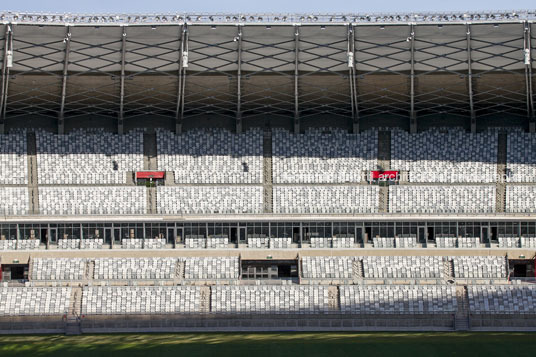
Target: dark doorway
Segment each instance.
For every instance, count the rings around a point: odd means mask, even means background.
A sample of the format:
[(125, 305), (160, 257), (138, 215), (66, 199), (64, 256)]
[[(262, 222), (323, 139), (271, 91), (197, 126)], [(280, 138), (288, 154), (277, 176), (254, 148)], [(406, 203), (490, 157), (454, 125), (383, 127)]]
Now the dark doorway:
[(28, 280), (28, 272), (29, 264), (3, 264), (1, 268), (2, 270), (2, 281), (19, 280)]
[(230, 227), (230, 242), (236, 244), (237, 242), (237, 229), (236, 227), (232, 227), (231, 229)]
[(427, 237), (428, 241), (435, 241), (434, 227), (427, 227)]
[(42, 228), (40, 231), (40, 241), (42, 244), (46, 244), (47, 243), (48, 229), (46, 228)]
[(495, 242), (498, 241), (498, 228), (496, 227), (491, 227), (491, 238), (490, 236), (491, 241)]
[(293, 227), (293, 237), (292, 242), (297, 244), (298, 243), (300, 242), (300, 227)]
[(365, 243), (366, 243), (371, 240), (372, 240), (373, 236), (372, 238), (372, 227), (365, 227)]
[(426, 239), (425, 231), (425, 227), (418, 227), (418, 238), (420, 243), (425, 243)]
[(514, 267), (514, 277), (526, 277), (527, 275), (527, 265), (525, 264), (515, 264)]

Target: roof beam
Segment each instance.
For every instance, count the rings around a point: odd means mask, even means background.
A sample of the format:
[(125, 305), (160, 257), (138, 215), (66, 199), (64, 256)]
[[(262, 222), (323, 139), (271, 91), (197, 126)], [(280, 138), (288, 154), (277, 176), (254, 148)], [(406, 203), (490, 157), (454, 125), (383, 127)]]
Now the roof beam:
[(411, 65), (410, 72), (410, 133), (417, 133), (417, 122), (415, 108), (415, 25), (410, 23), (410, 36), (407, 38), (410, 43), (410, 67)]
[(181, 103), (181, 99), (183, 88), (183, 69), (182, 64), (184, 48), (184, 39), (185, 25), (179, 26), (179, 32), (180, 50), (178, 62), (178, 78), (177, 95), (176, 102), (175, 125), (175, 133), (178, 134), (182, 133), (182, 126)]
[(181, 63), (180, 68), (181, 72), (180, 79), (180, 83), (178, 99), (177, 121), (176, 126), (176, 132), (180, 133), (182, 130), (184, 118), (184, 110), (185, 102), (184, 104), (185, 91), (186, 75), (188, 64), (188, 46), (189, 48), (188, 40), (189, 36), (188, 27), (185, 23), (183, 26), (181, 46), (181, 57), (180, 59)]
[(122, 35), (121, 42), (122, 40), (121, 51), (121, 65), (120, 88), (120, 103), (117, 130), (118, 134), (123, 134), (124, 130), (124, 96), (125, 92), (124, 88), (125, 80), (125, 68), (126, 46), (126, 27), (122, 25)]
[(355, 27), (352, 25), (348, 25), (348, 60), (349, 74), (350, 94), (351, 98), (352, 120), (352, 133), (359, 133), (360, 129), (359, 116), (359, 109), (357, 97), (357, 88), (355, 52)]
[(63, 69), (62, 84), (61, 97), (60, 110), (58, 118), (58, 129), (57, 127), (58, 134), (64, 134), (65, 127), (64, 122), (64, 113), (66, 97), (67, 82), (68, 76), (68, 67), (70, 50), (71, 34), (70, 30), (70, 26), (66, 26), (66, 35), (64, 39), (65, 46), (64, 57)]
[(299, 90), (298, 86), (299, 82), (298, 80), (299, 76), (299, 72), (298, 68), (299, 64), (299, 26), (294, 24), (295, 53), (295, 59), (294, 82), (294, 116), (293, 123), (294, 133), (299, 133), (300, 131), (299, 105)]
[(536, 121), (534, 109), (534, 105), (532, 81), (532, 62), (533, 60), (531, 54), (532, 47), (531, 46), (531, 24), (528, 22), (524, 22), (524, 56), (525, 72), (526, 86), (527, 108), (527, 113), (529, 120), (529, 131), (533, 134), (536, 130)]
[[(9, 76), (10, 68), (12, 64), (8, 64), (8, 56), (12, 56), (12, 30), (11, 24), (7, 24), (6, 29), (4, 43), (4, 53), (2, 65), (2, 81), (0, 91), (0, 134), (3, 134), (5, 131), (6, 107), (7, 107), (7, 97), (9, 81)], [(12, 57), (10, 59), (12, 62)]]
[(237, 100), (236, 123), (236, 132), (241, 134), (242, 130), (242, 123), (241, 100), (241, 73), (242, 51), (242, 26), (238, 24), (238, 30), (237, 37), (234, 39), (238, 42), (237, 65)]
[(467, 83), (469, 101), (470, 111), (470, 129), (472, 133), (476, 133), (476, 113), (474, 107), (473, 78), (472, 69), (471, 46), (471, 24), (466, 24), (466, 33), (467, 55), (467, 64), (468, 68)]

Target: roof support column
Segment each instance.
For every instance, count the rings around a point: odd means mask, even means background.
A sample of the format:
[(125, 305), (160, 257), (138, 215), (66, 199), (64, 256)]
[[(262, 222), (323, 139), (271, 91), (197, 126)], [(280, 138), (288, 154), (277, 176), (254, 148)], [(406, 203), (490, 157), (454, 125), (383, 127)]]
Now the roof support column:
[(175, 127), (175, 133), (178, 134), (182, 133), (182, 113), (181, 108), (183, 89), (183, 83), (185, 79), (183, 73), (184, 72), (183, 65), (183, 60), (185, 48), (185, 41), (186, 33), (187, 29), (185, 24), (180, 27), (179, 33), (180, 45), (180, 54), (178, 64), (178, 76), (177, 97), (176, 104)]
[(350, 24), (348, 28), (348, 60), (349, 74), (350, 94), (351, 98), (352, 120), (352, 133), (359, 133), (360, 129), (358, 104), (357, 97), (357, 87), (356, 72), (355, 63), (356, 65), (355, 56), (355, 27)]
[(118, 134), (124, 134), (124, 96), (125, 92), (124, 88), (125, 78), (125, 66), (126, 44), (126, 27), (122, 25), (122, 35), (121, 58), (121, 65), (120, 88), (120, 104), (117, 130)]
[(6, 29), (4, 42), (4, 53), (2, 65), (2, 81), (0, 89), (0, 134), (3, 134), (5, 131), (6, 107), (7, 107), (7, 97), (9, 81), (9, 73), (12, 66), (13, 51), (12, 40), (12, 29), (11, 24), (7, 24)]
[(183, 129), (184, 109), (185, 81), (186, 83), (186, 70), (188, 66), (188, 28), (186, 22), (182, 27), (181, 55), (180, 64), (180, 68), (179, 85), (177, 102), (176, 125), (176, 133), (181, 133)]
[(62, 86), (61, 97), (60, 110), (58, 118), (58, 126), (57, 130), (58, 134), (64, 134), (65, 130), (64, 119), (64, 114), (66, 95), (67, 84), (68, 74), (68, 68), (70, 49), (71, 34), (70, 30), (70, 26), (66, 26), (66, 35), (64, 39), (65, 46), (64, 57), (63, 69)]
[(237, 98), (236, 121), (236, 133), (242, 133), (242, 123), (241, 100), (241, 71), (242, 53), (241, 55), (242, 49), (242, 25), (238, 25), (238, 31), (236, 39), (238, 43), (238, 50), (237, 57), (238, 55), (237, 64)]
[(295, 43), (295, 60), (294, 83), (294, 118), (293, 123), (294, 133), (299, 133), (300, 131), (299, 105), (299, 100), (298, 79), (299, 73), (298, 69), (299, 61), (299, 25), (294, 25), (295, 33), (294, 31)]
[(415, 29), (415, 25), (411, 23), (410, 28), (410, 35), (408, 39), (410, 43), (410, 104), (410, 133), (417, 133), (417, 122), (415, 108)]
[(467, 23), (466, 28), (467, 57), (468, 72), (467, 79), (467, 84), (469, 100), (470, 112), (470, 129), (472, 133), (476, 133), (476, 115), (474, 107), (473, 88), (472, 60), (471, 57), (471, 25)]
[(529, 132), (534, 133), (536, 130), (536, 115), (534, 109), (534, 105), (532, 81), (532, 67), (531, 44), (531, 24), (525, 21), (524, 26), (524, 55), (525, 73), (526, 85), (527, 107), (527, 113), (529, 120)]

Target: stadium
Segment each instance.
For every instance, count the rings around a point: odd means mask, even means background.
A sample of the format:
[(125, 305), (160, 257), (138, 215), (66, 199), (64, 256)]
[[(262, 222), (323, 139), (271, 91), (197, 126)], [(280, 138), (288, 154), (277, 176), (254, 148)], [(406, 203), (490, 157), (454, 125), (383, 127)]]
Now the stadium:
[(246, 331), (536, 331), (536, 120), (535, 105), (536, 11), (509, 12), (327, 15), (223, 14), (100, 15), (0, 13), (0, 165), (0, 334), (51, 333)]

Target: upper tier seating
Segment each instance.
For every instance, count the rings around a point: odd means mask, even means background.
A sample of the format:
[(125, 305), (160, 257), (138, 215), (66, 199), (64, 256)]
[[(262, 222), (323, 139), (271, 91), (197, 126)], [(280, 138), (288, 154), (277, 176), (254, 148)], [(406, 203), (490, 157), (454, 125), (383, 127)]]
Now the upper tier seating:
[(0, 240), (0, 250), (15, 250), (17, 245), (17, 240), (13, 239), (9, 239), (7, 240)]
[(513, 132), (507, 134), (507, 182), (536, 182), (536, 135), (534, 134), (521, 132)]
[(143, 170), (143, 135), (140, 131), (132, 132), (121, 135), (111, 133), (100, 130), (88, 131), (80, 130), (66, 135), (58, 135), (47, 132), (38, 132), (36, 136), (37, 144), (37, 162), (40, 184), (124, 184), (126, 180), (126, 172)]
[(84, 287), (82, 301), (82, 313), (86, 315), (149, 314), (182, 314), (197, 313), (201, 312), (200, 287), (178, 286), (145, 286), (141, 287), (133, 286), (108, 286), (106, 287)]
[(536, 313), (536, 286), (532, 285), (522, 285), (518, 286), (508, 285), (496, 285), (486, 286), (468, 285), (469, 308), (471, 313), (480, 314), (490, 313), (509, 314), (532, 314)]
[(272, 159), (274, 183), (330, 183), (361, 182), (364, 176), (363, 171), (375, 170), (377, 166), (377, 131), (369, 131), (358, 134), (350, 134), (346, 131), (341, 129), (324, 129), (309, 129), (303, 134), (294, 134), (282, 129), (274, 129), (272, 143), (273, 159)]
[(533, 237), (526, 236), (528, 237), (521, 237), (520, 240), (520, 244), (522, 248), (536, 248), (536, 237), (532, 236)]
[(459, 278), (505, 278), (507, 277), (505, 256), (456, 256), (452, 258), (454, 265), (454, 277)]
[(346, 279), (352, 278), (353, 274), (353, 264), (357, 257), (339, 256), (328, 257), (322, 256), (315, 257), (303, 256), (302, 259), (302, 274), (304, 278), (310, 278), (317, 279), (321, 278)]
[(38, 249), (40, 244), (40, 240), (38, 239), (21, 239), (17, 241), (17, 250), (33, 250)]
[(261, 130), (255, 129), (239, 134), (235, 134), (223, 129), (211, 128), (213, 129), (193, 129), (179, 135), (163, 130), (157, 130), (158, 157), (157, 158), (159, 170), (174, 172), (176, 183), (262, 183), (263, 147), (263, 134)]
[(159, 186), (157, 189), (158, 198), (157, 203), (157, 209), (160, 214), (197, 214), (220, 213), (231, 213), (235, 214), (244, 213), (262, 213), (263, 205), (263, 186), (185, 186), (181, 187), (177, 186)]
[(94, 187), (88, 186), (64, 187), (58, 187), (47, 186), (39, 188), (39, 197), (40, 213), (54, 215), (72, 215), (95, 214), (146, 214), (146, 188), (141, 186), (127, 186), (123, 187), (117, 186)]
[(450, 129), (446, 132), (441, 132), (437, 130), (431, 130), (415, 134), (397, 130), (391, 131), (391, 170), (409, 171), (409, 182), (477, 182), (488, 183), (496, 181), (498, 136), (496, 132), (468, 133), (461, 129)]
[(455, 288), (451, 286), (441, 286), (437, 285), (425, 286), (397, 285), (382, 285), (350, 286), (342, 285), (340, 288), (341, 310), (344, 313), (379, 314), (439, 314), (452, 313), (456, 312), (457, 306), (455, 292)]
[(95, 260), (95, 266), (94, 275), (95, 279), (104, 280), (154, 279), (172, 279), (175, 275), (177, 260), (176, 258), (100, 258)]
[(239, 276), (239, 257), (193, 257), (185, 259), (185, 279), (237, 279)]
[(35, 258), (32, 260), (31, 279), (34, 280), (83, 280), (87, 261), (88, 260), (80, 258)]
[(417, 213), (487, 213), (494, 212), (495, 208), (495, 186), (488, 185), (482, 186), (462, 186), (424, 185), (398, 185), (389, 187), (389, 204), (390, 212)]
[(506, 188), (506, 212), (515, 213), (536, 213), (536, 186), (508, 185)]
[(520, 246), (520, 237), (498, 237), (498, 244), (500, 248), (519, 248)]
[(442, 257), (436, 256), (363, 256), (364, 278), (441, 278), (444, 274)]
[(378, 198), (379, 186), (274, 186), (273, 191), (273, 204), (275, 213), (340, 213), (344, 214), (359, 213), (372, 213), (378, 211)]
[(211, 301), (212, 312), (228, 314), (296, 314), (323, 313), (328, 311), (328, 288), (321, 286), (216, 286), (212, 288)]
[(459, 237), (458, 240), (458, 247), (461, 248), (478, 248), (480, 245), (480, 237)]
[(63, 315), (67, 313), (69, 308), (71, 293), (71, 288), (65, 287), (0, 287), (0, 316), (10, 316)]
[(26, 134), (10, 134), (8, 135), (0, 135), (0, 184), (26, 184), (28, 180), (27, 142)]
[(29, 213), (29, 195), (27, 187), (0, 187), (0, 214), (5, 215), (25, 215)]

